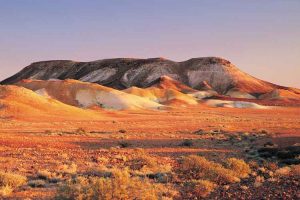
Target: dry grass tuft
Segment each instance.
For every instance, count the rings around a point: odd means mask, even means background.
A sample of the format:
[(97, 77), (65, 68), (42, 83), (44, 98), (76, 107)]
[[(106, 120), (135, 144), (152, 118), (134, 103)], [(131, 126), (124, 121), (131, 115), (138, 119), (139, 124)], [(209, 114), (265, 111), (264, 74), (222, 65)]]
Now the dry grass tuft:
[(280, 176), (299, 176), (300, 174), (300, 165), (290, 165), (292, 166), (287, 166), (280, 168), (275, 171), (275, 175)]
[(186, 192), (185, 195), (187, 195), (189, 199), (199, 199), (207, 197), (216, 187), (217, 185), (214, 183), (210, 181), (206, 180), (193, 180), (185, 184), (185, 188)]
[(255, 178), (254, 187), (258, 187), (262, 186), (262, 185), (265, 180), (263, 176), (258, 176)]
[(41, 170), (37, 172), (37, 177), (41, 179), (47, 180), (52, 178), (52, 173), (47, 170)]
[(136, 150), (133, 157), (129, 160), (127, 164), (131, 170), (138, 171), (142, 173), (163, 173), (170, 172), (171, 170), (171, 166), (169, 165), (162, 164), (157, 158), (150, 155), (144, 151), (142, 150)]
[(60, 173), (71, 174), (75, 174), (77, 171), (77, 165), (74, 163), (70, 163), (72, 164), (64, 164), (59, 166), (58, 169), (59, 167), (59, 171)]
[(239, 182), (240, 180), (238, 176), (231, 170), (225, 168), (220, 164), (210, 161), (209, 161), (203, 157), (194, 155), (189, 155), (191, 156), (184, 157), (184, 158), (180, 166), (180, 170), (183, 175), (190, 179), (205, 179), (213, 181), (221, 184), (222, 183), (232, 183)]
[(275, 171), (275, 175), (280, 176), (289, 176), (291, 172), (291, 168), (287, 166), (285, 167), (280, 168)]
[(10, 186), (6, 186), (8, 185), (0, 187), (0, 197), (7, 197), (13, 192), (13, 188)]
[(21, 175), (10, 173), (4, 172), (0, 172), (0, 195), (4, 197), (9, 196), (15, 188), (16, 188), (26, 183), (27, 179), (27, 178)]
[(27, 180), (27, 178), (21, 175), (10, 173), (4, 172), (0, 172), (0, 187), (7, 186), (11, 186), (9, 187), (15, 188), (20, 186), (24, 184)]
[(294, 176), (300, 176), (300, 164), (296, 165), (291, 166), (291, 174)]
[(163, 186), (159, 185), (152, 184), (148, 179), (142, 179), (135, 177), (131, 177), (127, 170), (113, 170), (111, 178), (86, 178), (80, 177), (74, 180), (70, 181), (65, 185), (60, 188), (58, 192), (57, 199), (74, 199), (97, 200), (106, 200), (125, 199), (148, 200), (152, 200), (161, 199), (164, 193), (165, 188)]
[(244, 161), (240, 159), (234, 158), (229, 158), (226, 163), (228, 168), (234, 172), (236, 176), (240, 178), (244, 178), (248, 177), (249, 173), (251, 173), (251, 170), (249, 165)]

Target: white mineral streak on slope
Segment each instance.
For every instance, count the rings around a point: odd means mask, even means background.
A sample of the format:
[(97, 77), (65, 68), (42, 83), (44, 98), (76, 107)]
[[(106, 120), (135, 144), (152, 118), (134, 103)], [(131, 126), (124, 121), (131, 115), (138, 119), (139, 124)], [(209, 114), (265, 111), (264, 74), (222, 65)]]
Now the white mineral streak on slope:
[(159, 78), (164, 75), (165, 75), (177, 80), (179, 79), (179, 75), (171, 73), (168, 69), (167, 64), (161, 63), (160, 65), (154, 64), (148, 64), (138, 67), (140, 68), (132, 69), (128, 70), (123, 76), (121, 80), (121, 82), (125, 85), (129, 87), (136, 84), (133, 83), (136, 83), (140, 77), (142, 77), (147, 76), (145, 77), (147, 78), (142, 80), (142, 84), (147, 85), (151, 83)]
[(117, 69), (113, 68), (106, 67), (106, 68), (96, 70), (91, 72), (83, 77), (79, 79), (80, 81), (91, 82), (105, 81), (105, 80), (109, 79), (109, 78), (117, 73)]
[(134, 109), (138, 108), (143, 109), (158, 109), (163, 106), (162, 105), (141, 97), (125, 93), (119, 91), (111, 92), (102, 91), (84, 90), (79, 90), (76, 94), (76, 99), (81, 106), (84, 107), (90, 107), (96, 105), (100, 106), (107, 109), (123, 110), (126, 109)]
[(50, 79), (55, 80), (56, 78), (56, 81), (58, 77), (66, 71), (62, 70), (60, 71), (59, 71), (52, 73), (49, 79), (50, 81)]
[(130, 94), (142, 97), (143, 98), (160, 103), (164, 103), (168, 101), (175, 100), (180, 100), (186, 103), (191, 105), (195, 105), (198, 103), (195, 98), (187, 94), (182, 93), (178, 91), (171, 89), (162, 89), (153, 87), (145, 88), (146, 89), (142, 88), (132, 87), (122, 91)]
[(223, 65), (215, 64), (214, 65), (210, 65), (209, 68), (205, 69), (201, 68), (201, 64), (198, 69), (194, 70), (188, 70), (187, 73), (189, 84), (192, 87), (196, 87), (204, 81), (209, 82), (211, 86), (215, 89), (221, 90), (225, 90), (233, 81), (228, 74), (224, 69), (225, 68)]
[(216, 100), (207, 100), (206, 103), (208, 106), (215, 107), (219, 107), (236, 108), (245, 108), (262, 109), (267, 109), (271, 107), (264, 106), (254, 103), (250, 102), (234, 101)]
[(29, 79), (40, 79), (41, 76), (42, 78), (43, 74), (44, 76), (46, 72), (44, 71), (40, 71), (31, 76), (30, 77)]
[(180, 79), (178, 78), (180, 77), (176, 74), (172, 74), (168, 68), (168, 65), (166, 64), (161, 63), (158, 67), (156, 64), (151, 64), (147, 65), (149, 69), (151, 66), (152, 68), (152, 69), (148, 74), (147, 78), (144, 81), (145, 84), (149, 84), (154, 81), (162, 77), (163, 76), (167, 76), (176, 80)]
[(200, 99), (208, 98), (214, 96), (218, 94), (217, 92), (212, 90), (207, 90), (209, 91), (200, 91), (188, 94), (189, 95), (195, 98)]
[(49, 94), (48, 94), (46, 89), (44, 88), (34, 91), (35, 93), (41, 96), (45, 97), (50, 98)]
[(248, 93), (234, 90), (230, 90), (225, 94), (227, 95), (234, 98), (240, 98), (251, 99), (255, 99), (257, 98)]
[(141, 67), (133, 69), (128, 70), (123, 76), (121, 79), (121, 82), (125, 85), (129, 87), (129, 86), (134, 85), (132, 84), (136, 77), (137, 76), (143, 76), (140, 74), (145, 74), (146, 68), (146, 66), (141, 66)]

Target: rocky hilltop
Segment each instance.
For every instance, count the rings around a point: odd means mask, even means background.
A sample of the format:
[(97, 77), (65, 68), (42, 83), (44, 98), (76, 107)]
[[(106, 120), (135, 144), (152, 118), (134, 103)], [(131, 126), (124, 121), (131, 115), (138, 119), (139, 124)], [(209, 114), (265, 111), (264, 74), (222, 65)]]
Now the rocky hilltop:
[(216, 57), (205, 57), (201, 58), (193, 58), (189, 60), (181, 62), (176, 62), (162, 58), (138, 59), (125, 58), (107, 59), (89, 62), (78, 62), (66, 60), (43, 61), (34, 63), (26, 67), (18, 73), (7, 79), (2, 81), (1, 84), (14, 84), (24, 79), (48, 80), (55, 79), (72, 79), (99, 84), (117, 89), (126, 89), (134, 86), (142, 88), (149, 87), (156, 83), (163, 76), (167, 76), (194, 89), (201, 89), (209, 87), (221, 94), (225, 94), (230, 91), (247, 93), (256, 96), (270, 92), (276, 89), (290, 90), (298, 94), (299, 90), (279, 86), (253, 77), (243, 72), (230, 62), (224, 59)]

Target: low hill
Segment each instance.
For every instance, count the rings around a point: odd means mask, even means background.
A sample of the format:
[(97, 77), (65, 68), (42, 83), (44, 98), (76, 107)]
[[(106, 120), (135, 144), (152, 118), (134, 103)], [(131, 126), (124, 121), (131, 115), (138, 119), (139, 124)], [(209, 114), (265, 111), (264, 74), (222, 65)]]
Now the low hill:
[(56, 120), (83, 120), (104, 119), (106, 115), (100, 112), (96, 112), (89, 110), (85, 110), (65, 104), (61, 102), (54, 99), (41, 96), (30, 90), (22, 87), (14, 86), (0, 86), (0, 118), (5, 119), (14, 119), (27, 120), (36, 119), (40, 121), (49, 119)]
[(23, 80), (15, 84), (21, 86), (34, 91), (39, 94), (44, 96), (49, 97), (70, 105), (79, 107), (88, 108), (96, 106), (106, 109), (120, 110), (129, 109), (159, 109), (162, 105), (144, 98), (130, 94), (110, 88), (96, 84), (88, 83), (75, 80), (51, 80), (47, 81), (39, 80)]

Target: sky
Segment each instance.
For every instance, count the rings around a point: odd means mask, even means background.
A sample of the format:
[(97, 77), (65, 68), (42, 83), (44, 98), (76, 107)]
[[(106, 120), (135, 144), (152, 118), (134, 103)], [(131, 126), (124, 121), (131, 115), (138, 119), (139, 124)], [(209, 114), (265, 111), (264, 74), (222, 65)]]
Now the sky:
[(141, 58), (162, 57), (176, 61), (181, 61), (196, 57), (218, 56), (229, 60), (242, 70), (258, 78), (283, 85), (300, 88), (300, 0), (253, 0), (249, 1), (235, 0), (82, 0), (0, 0), (0, 80), (12, 75), (33, 62), (44, 60), (54, 60), (59, 59), (81, 61), (89, 61), (110, 58), (122, 57)]

